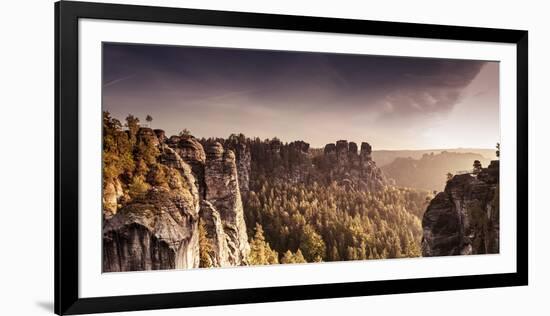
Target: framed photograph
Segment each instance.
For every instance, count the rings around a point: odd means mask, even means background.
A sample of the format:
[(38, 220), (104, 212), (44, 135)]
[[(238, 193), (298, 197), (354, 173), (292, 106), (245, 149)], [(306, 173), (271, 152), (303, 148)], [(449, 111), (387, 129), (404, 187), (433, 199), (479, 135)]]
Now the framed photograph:
[(526, 285), (528, 280), (527, 207), (527, 31), (173, 8), (62, 1), (55, 4), (56, 122), (55, 312), (60, 315), (327, 298)]

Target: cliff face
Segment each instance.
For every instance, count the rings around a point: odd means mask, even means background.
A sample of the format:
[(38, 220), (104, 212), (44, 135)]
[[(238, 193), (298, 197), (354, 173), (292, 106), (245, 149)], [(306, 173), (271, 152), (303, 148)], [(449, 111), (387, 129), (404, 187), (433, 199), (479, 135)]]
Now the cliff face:
[(224, 227), (223, 222), (219, 213), (211, 203), (203, 200), (201, 204), (200, 216), (205, 225), (206, 235), (211, 246), (211, 248), (207, 255), (214, 266), (219, 267), (230, 266), (233, 261), (229, 260), (231, 255), (229, 245), (231, 241), (228, 235), (224, 231)]
[(216, 142), (209, 145), (206, 152), (205, 185), (206, 186), (205, 199), (219, 212), (223, 226), (223, 230), (228, 237), (229, 257), (229, 262), (233, 265), (239, 265), (246, 262), (249, 251), (250, 251), (244, 218), (243, 206), (240, 193), (236, 163), (236, 157), (232, 150), (225, 150), (220, 143)]
[(422, 222), (423, 231), (422, 248), (422, 256), (465, 255), (495, 253), (499, 253), (499, 161), (492, 161), (488, 168), (484, 168), (477, 173), (456, 175), (448, 181), (444, 191), (437, 194), (430, 203), (424, 215)]
[(251, 168), (251, 154), (249, 146), (245, 143), (237, 140), (232, 139), (225, 143), (225, 145), (228, 149), (232, 150), (235, 155), (235, 160), (237, 171), (238, 178), (239, 188), (241, 195), (245, 195), (249, 192), (249, 188)]
[(141, 128), (137, 136), (137, 145), (141, 143), (150, 150), (158, 150), (157, 163), (148, 167), (147, 181), (158, 185), (146, 185), (118, 210), (118, 206), (123, 192), (122, 186), (131, 187), (136, 184), (124, 183), (124, 178), (107, 181), (104, 185), (103, 272), (122, 271), (197, 268), (200, 260), (199, 233), (198, 225), (200, 217), (204, 223), (212, 248), (208, 254), (214, 266), (246, 265), (249, 249), (244, 218), (235, 153), (218, 143), (211, 144), (206, 152), (199, 141), (191, 137), (176, 137), (166, 138), (163, 131)]
[(183, 189), (170, 190), (161, 189), (149, 191), (141, 200), (133, 202), (120, 210), (114, 217), (107, 221), (103, 229), (103, 272), (194, 268), (198, 267), (198, 247), (197, 222), (198, 211), (197, 206), (188, 200), (187, 191)]

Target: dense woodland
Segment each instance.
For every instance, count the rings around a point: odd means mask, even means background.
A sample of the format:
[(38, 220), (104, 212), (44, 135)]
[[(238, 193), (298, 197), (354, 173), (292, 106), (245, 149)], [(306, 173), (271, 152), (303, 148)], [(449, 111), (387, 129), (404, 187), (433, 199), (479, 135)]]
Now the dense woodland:
[[(295, 256), (303, 257), (307, 262), (391, 258), (420, 256), (420, 242), (422, 234), (420, 220), (427, 203), (425, 192), (389, 187), (383, 191), (374, 193), (347, 190), (333, 183), (327, 186), (316, 184), (308, 185), (261, 179), (255, 185), (258, 191), (251, 191), (245, 203), (245, 216), (248, 227), (256, 229), (248, 233), (256, 239), (261, 238), (257, 231), (262, 231), (270, 251), (278, 252), (278, 257)], [(256, 264), (272, 263), (269, 258), (259, 256)]]

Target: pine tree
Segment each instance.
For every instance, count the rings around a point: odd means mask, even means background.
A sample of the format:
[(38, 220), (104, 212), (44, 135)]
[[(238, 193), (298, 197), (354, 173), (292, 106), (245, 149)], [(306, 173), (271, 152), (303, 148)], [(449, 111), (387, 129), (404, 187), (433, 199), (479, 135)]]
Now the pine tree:
[(289, 250), (287, 250), (283, 256), (282, 260), (281, 258), (281, 263), (284, 264), (288, 264), (293, 263), (293, 256), (291, 251)]
[(250, 246), (251, 250), (249, 256), (249, 261), (251, 265), (259, 265), (274, 264), (278, 263), (278, 255), (276, 251), (272, 250), (269, 244), (265, 240), (263, 227), (259, 224), (256, 224), (254, 239), (250, 242)]
[(204, 222), (201, 218), (198, 225), (199, 237), (199, 267), (204, 268), (212, 267), (213, 263), (210, 256), (213, 251), (211, 240), (208, 238)]
[(300, 249), (298, 249), (296, 253), (295, 252), (293, 259), (295, 264), (296, 263), (305, 263), (307, 262), (304, 257)]
[(309, 225), (305, 225), (302, 236), (300, 240), (300, 248), (303, 252), (304, 256), (308, 262), (319, 262), (323, 260), (325, 255), (325, 244), (321, 236)]

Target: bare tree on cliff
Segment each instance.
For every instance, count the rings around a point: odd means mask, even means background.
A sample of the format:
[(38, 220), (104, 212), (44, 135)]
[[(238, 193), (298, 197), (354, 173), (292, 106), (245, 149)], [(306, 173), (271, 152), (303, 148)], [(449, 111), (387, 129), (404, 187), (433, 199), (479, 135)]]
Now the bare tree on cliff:
[(152, 116), (151, 115), (147, 115), (146, 117), (146, 121), (148, 122), (150, 128), (152, 127), (151, 123), (153, 120)]

